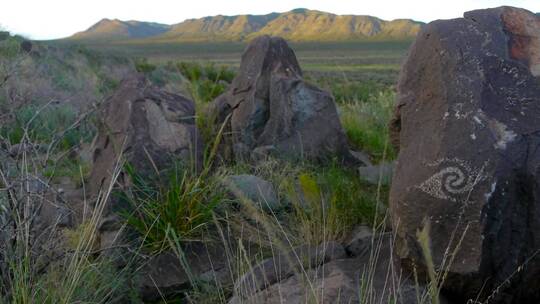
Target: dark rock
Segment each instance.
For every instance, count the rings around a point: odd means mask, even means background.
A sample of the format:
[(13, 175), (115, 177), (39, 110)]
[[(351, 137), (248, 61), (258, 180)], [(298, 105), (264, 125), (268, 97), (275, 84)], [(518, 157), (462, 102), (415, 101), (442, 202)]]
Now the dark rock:
[(235, 297), (242, 299), (247, 299), (259, 291), (265, 289), (269, 286), (286, 279), (290, 277), (304, 269), (316, 268), (321, 265), (330, 261), (338, 259), (342, 259), (346, 257), (346, 253), (344, 249), (340, 244), (333, 242), (328, 242), (317, 246), (312, 246), (306, 245), (297, 247), (290, 251), (265, 260), (254, 266), (252, 270), (242, 276), (235, 284)]
[(370, 158), (368, 154), (364, 152), (356, 151), (351, 150), (350, 153), (358, 162), (364, 166), (371, 166), (372, 164)]
[(199, 134), (195, 124), (195, 108), (193, 102), (179, 95), (168, 93), (148, 84), (142, 75), (133, 75), (124, 80), (117, 91), (106, 101), (101, 112), (101, 120), (93, 154), (93, 166), (89, 181), (90, 192), (95, 196), (102, 190), (109, 186), (112, 176), (120, 156), (132, 166), (138, 174), (144, 177), (154, 175), (161, 171), (169, 168), (174, 161), (182, 161), (187, 168), (200, 166), (201, 162), (203, 149)]
[(232, 262), (226, 260), (226, 256), (224, 253), (224, 248), (217, 246), (209, 246), (198, 242), (191, 243), (182, 248), (182, 252), (186, 263), (182, 263), (180, 258), (172, 252), (166, 252), (156, 255), (146, 262), (142, 268), (136, 281), (136, 286), (139, 294), (144, 301), (157, 301), (164, 298), (168, 299), (188, 291), (193, 285), (202, 281), (222, 286), (232, 285), (231, 273), (228, 267)]
[(390, 196), (390, 209), (394, 227), (399, 237), (397, 249), (404, 265), (411, 268), (413, 263), (423, 271), (425, 263), (415, 235), (426, 219), (431, 225), (431, 253), (437, 268), (460, 244), (452, 265), (445, 264), (449, 274), (443, 288), (461, 300), (483, 298), (500, 286), (489, 303), (540, 303), (540, 256), (536, 255), (540, 249), (540, 119), (540, 18), (525, 10), (507, 7), (468, 12), (460, 19), (435, 21), (425, 26), (417, 38), (403, 67), (399, 82), (396, 116), (392, 121), (394, 142), (399, 144), (399, 153)]
[(370, 227), (364, 226), (360, 226), (355, 229), (353, 237), (348, 241), (345, 248), (348, 254), (349, 255), (354, 257), (357, 256), (362, 256), (368, 253), (374, 239), (375, 235)]
[(31, 42), (27, 40), (23, 40), (20, 45), (21, 49), (22, 50), (27, 53), (31, 52), (33, 46)]
[[(372, 247), (370, 242), (369, 248), (365, 254), (352, 258), (348, 258), (343, 254), (319, 264), (294, 271), (290, 274), (282, 276), (272, 284), (260, 285), (258, 292), (245, 293), (241, 296), (237, 294), (230, 299), (229, 304), (272, 304), (289, 303), (293, 304), (314, 303), (336, 303), (340, 304), (353, 303), (386, 303), (415, 304), (419, 303), (417, 299), (417, 286), (411, 278), (401, 273), (398, 268), (393, 268), (392, 257), (392, 237), (388, 234), (374, 237)], [(420, 296), (426, 295), (426, 288), (418, 285)], [(439, 303), (448, 303), (442, 296)], [(269, 265), (276, 266), (278, 270), (280, 265)], [(376, 254), (370, 255), (369, 251)]]
[(243, 144), (242, 149), (224, 149), (230, 153), (241, 153), (240, 158), (245, 158), (246, 151), (253, 151), (260, 147), (271, 146), (275, 156), (286, 158), (307, 158), (320, 160), (335, 157), (345, 160), (351, 160), (345, 135), (340, 122), (332, 95), (305, 82), (302, 78), (302, 72), (293, 51), (282, 38), (263, 36), (253, 40), (243, 54), (240, 71), (227, 92), (216, 99), (213, 104), (213, 116), (218, 118), (218, 123), (223, 123), (230, 114), (227, 126), (232, 136), (224, 141), (227, 147), (237, 147), (239, 143)]

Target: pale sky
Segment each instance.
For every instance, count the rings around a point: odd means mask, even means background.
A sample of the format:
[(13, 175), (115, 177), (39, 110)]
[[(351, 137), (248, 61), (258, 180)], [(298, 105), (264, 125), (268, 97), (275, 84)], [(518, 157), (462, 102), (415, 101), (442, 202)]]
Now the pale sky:
[(438, 19), (448, 19), (462, 16), (463, 12), (475, 9), (507, 5), (521, 7), (536, 12), (540, 12), (540, 0), (375, 0), (186, 0), (48, 0), (0, 0), (0, 27), (34, 39), (49, 39), (65, 37), (86, 29), (103, 18), (127, 20), (152, 21), (168, 24), (178, 23), (186, 19), (213, 15), (260, 14), (288, 11), (295, 8), (307, 8), (341, 14), (371, 15), (387, 20), (402, 18), (409, 18), (426, 22)]

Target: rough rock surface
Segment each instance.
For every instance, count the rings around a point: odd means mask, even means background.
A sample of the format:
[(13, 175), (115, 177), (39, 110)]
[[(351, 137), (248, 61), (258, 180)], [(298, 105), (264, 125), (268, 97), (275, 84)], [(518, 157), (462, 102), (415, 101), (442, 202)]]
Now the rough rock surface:
[(271, 183), (256, 176), (244, 174), (242, 175), (232, 175), (225, 178), (224, 183), (230, 190), (234, 196), (240, 199), (247, 199), (254, 203), (256, 207), (262, 210), (271, 211), (279, 208), (280, 204), (278, 197), (273, 185)]
[(307, 245), (301, 246), (283, 254), (278, 254), (274, 257), (261, 262), (250, 271), (240, 278), (235, 284), (235, 294), (237, 298), (248, 298), (259, 291), (264, 289), (273, 284), (289, 278), (302, 269), (310, 269), (336, 259), (342, 259), (346, 257), (345, 249), (340, 244), (333, 242), (329, 242), (316, 246), (311, 246)]
[(219, 123), (223, 123), (229, 115), (228, 128), (232, 135), (226, 142), (228, 149), (227, 154), (237, 159), (259, 159), (262, 152), (286, 158), (303, 158), (322, 159), (336, 156), (344, 160), (352, 159), (347, 148), (347, 141), (339, 119), (332, 95), (305, 82), (302, 77), (302, 72), (293, 51), (282, 38), (266, 36), (262, 36), (252, 41), (243, 54), (239, 73), (231, 85), (228, 91), (214, 101), (213, 111)]
[(195, 124), (195, 108), (193, 102), (179, 95), (168, 93), (148, 84), (143, 76), (137, 74), (129, 77), (124, 80), (117, 91), (106, 101), (101, 113), (101, 118), (93, 156), (93, 166), (89, 182), (90, 191), (94, 196), (104, 187), (108, 187), (113, 172), (120, 156), (132, 165), (139, 175), (145, 176), (154, 174), (158, 171), (168, 168), (173, 161), (183, 161), (187, 166), (200, 164), (203, 150), (199, 134)]
[[(289, 303), (293, 304), (314, 303), (386, 303), (417, 304), (415, 283), (399, 273), (397, 269), (391, 267), (392, 263), (391, 255), (392, 249), (392, 241), (390, 235), (385, 235), (368, 240), (366, 246), (371, 248), (362, 254), (351, 258), (346, 255), (342, 246), (338, 244), (330, 242), (332, 250), (327, 252), (335, 252), (315, 263), (307, 264), (302, 267), (286, 267), (275, 259), (271, 259), (260, 264), (254, 270), (243, 277), (240, 283), (254, 282), (250, 285), (242, 285), (237, 282), (236, 287), (242, 286), (257, 286), (257, 293), (252, 289), (247, 288), (240, 292), (230, 299), (229, 304), (243, 303), (248, 304), (270, 304)], [(306, 260), (300, 251), (297, 256), (293, 255), (293, 261)], [(378, 256), (370, 256), (371, 250), (376, 250)], [(368, 288), (361, 289), (362, 279)], [(262, 273), (266, 273), (266, 280), (261, 281)], [(275, 276), (276, 270), (280, 271), (279, 276)], [(253, 285), (260, 282), (266, 282), (265, 284)], [(425, 291), (420, 287), (421, 294)], [(261, 268), (268, 270), (260, 272)], [(400, 278), (392, 282), (393, 278)], [(441, 299), (442, 303), (448, 303)], [(258, 275), (253, 274), (260, 271)]]
[(198, 242), (194, 242), (183, 248), (183, 252), (185, 261), (185, 265), (180, 262), (180, 258), (175, 254), (169, 251), (152, 257), (144, 264), (136, 281), (136, 286), (139, 294), (144, 301), (157, 301), (166, 298), (171, 298), (189, 290), (193, 283), (207, 282), (219, 286), (226, 286), (232, 284), (231, 272), (228, 267), (233, 261), (228, 261), (224, 252), (224, 248), (217, 246), (209, 246)]
[(390, 207), (393, 224), (398, 236), (398, 252), (404, 265), (410, 266), (412, 262), (422, 268), (424, 261), (416, 239), (417, 230), (422, 229), (425, 218), (431, 223), (431, 249), (435, 263), (440, 266), (449, 247), (450, 254), (462, 238), (445, 286), (452, 294), (475, 299), (480, 290), (489, 295), (496, 287), (502, 286), (489, 302), (502, 303), (538, 303), (540, 298), (540, 255), (536, 255), (540, 249), (540, 98), (540, 17), (522, 9), (502, 7), (469, 12), (459, 19), (435, 21), (425, 26), (413, 45), (400, 75), (396, 116), (392, 122), (394, 142), (399, 144), (399, 154), (391, 188)]
[(358, 172), (360, 176), (363, 180), (375, 185), (381, 184), (385, 185), (390, 184), (394, 167), (394, 163), (383, 162), (383, 163), (376, 165), (363, 166), (358, 168)]

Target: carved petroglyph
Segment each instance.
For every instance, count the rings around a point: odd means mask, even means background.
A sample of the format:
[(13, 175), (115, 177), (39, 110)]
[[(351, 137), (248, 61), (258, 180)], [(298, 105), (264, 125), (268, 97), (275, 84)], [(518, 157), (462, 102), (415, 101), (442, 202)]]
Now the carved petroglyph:
[(485, 179), (485, 177), (482, 173), (483, 169), (474, 169), (465, 161), (455, 158), (451, 159), (445, 158), (426, 165), (432, 167), (443, 167), (439, 171), (420, 184), (417, 188), (430, 195), (436, 198), (457, 202), (461, 194), (468, 193), (473, 189), (476, 184)]

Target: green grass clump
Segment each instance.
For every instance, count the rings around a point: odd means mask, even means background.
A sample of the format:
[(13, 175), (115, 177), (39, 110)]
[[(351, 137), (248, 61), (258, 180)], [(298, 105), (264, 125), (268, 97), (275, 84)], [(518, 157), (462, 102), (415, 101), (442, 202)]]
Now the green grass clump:
[(300, 236), (301, 243), (316, 244), (330, 240), (343, 240), (356, 225), (364, 224), (371, 225), (381, 220), (380, 213), (385, 211), (382, 208), (378, 210), (385, 195), (380, 193), (380, 188), (363, 183), (357, 175), (337, 165), (332, 165), (310, 171), (306, 170), (298, 175), (288, 191), (288, 197), (293, 207), (293, 211), (291, 215), (290, 224), (293, 229), (297, 230), (296, 235)]
[(146, 180), (137, 174), (132, 167), (128, 165), (126, 171), (134, 183), (134, 189), (128, 199), (134, 211), (130, 213), (124, 213), (127, 222), (143, 239), (145, 246), (152, 251), (159, 251), (169, 247), (171, 232), (182, 241), (196, 240), (213, 218), (213, 210), (223, 200), (224, 196), (213, 178), (191, 173), (187, 170), (183, 170), (178, 166), (168, 174), (166, 183), (162, 184), (156, 181)]
[(376, 162), (395, 159), (396, 154), (389, 142), (388, 122), (389, 122), (393, 111), (395, 94), (391, 91), (383, 91), (376, 95), (372, 95), (367, 101), (344, 104), (339, 106), (340, 118), (350, 143), (353, 149), (366, 151), (371, 154), (373, 158)]

